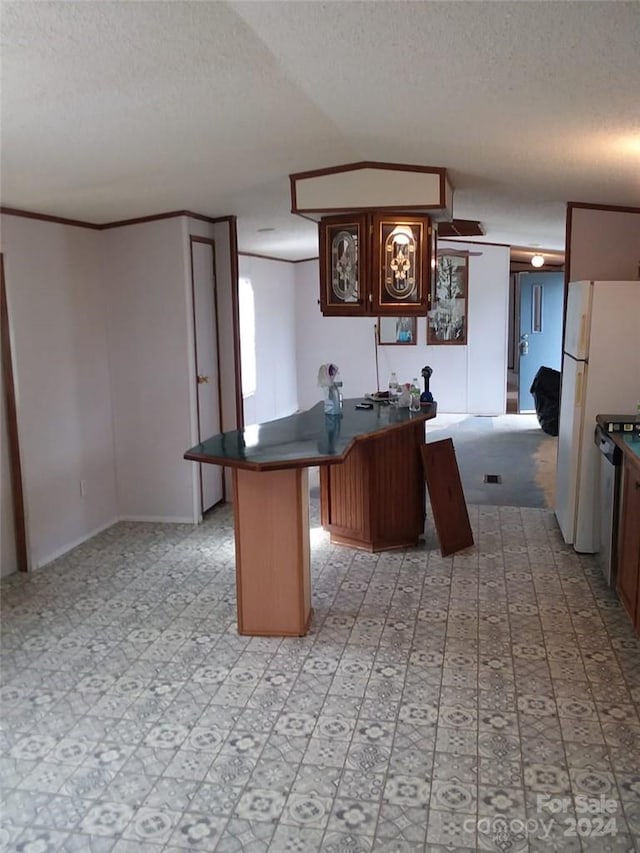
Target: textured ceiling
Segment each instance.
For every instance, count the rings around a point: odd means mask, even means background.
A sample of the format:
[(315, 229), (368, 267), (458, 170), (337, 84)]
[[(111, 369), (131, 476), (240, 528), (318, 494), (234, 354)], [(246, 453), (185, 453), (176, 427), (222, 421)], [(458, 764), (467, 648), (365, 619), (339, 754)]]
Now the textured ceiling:
[(289, 173), (365, 160), (447, 167), (454, 189), (454, 217), (482, 221), (489, 242), (563, 249), (566, 201), (640, 206), (640, 2), (525, 2), (384, 2), (94, 2), (2, 2), (2, 203), (9, 206), (100, 223), (184, 208), (212, 216), (237, 214), (240, 249), (295, 259), (317, 253), (316, 225), (290, 214)]

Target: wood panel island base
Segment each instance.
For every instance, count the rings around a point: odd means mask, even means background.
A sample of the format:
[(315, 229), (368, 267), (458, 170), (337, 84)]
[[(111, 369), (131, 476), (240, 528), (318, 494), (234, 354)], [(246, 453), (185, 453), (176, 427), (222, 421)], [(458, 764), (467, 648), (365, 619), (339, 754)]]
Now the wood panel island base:
[(357, 442), (342, 464), (320, 467), (321, 523), (330, 533), (331, 542), (374, 552), (415, 545), (424, 532), (425, 514), (425, 488), (421, 452), (424, 441), (424, 423), (420, 421), (409, 422), (403, 429), (390, 430)]
[(311, 616), (310, 553), (309, 535), (308, 468), (290, 469), (258, 472), (239, 469), (233, 470), (236, 559), (237, 620), (239, 634), (270, 636), (279, 635), (303, 636), (307, 632)]
[(356, 400), (344, 400), (343, 415), (325, 415), (322, 403), (303, 413), (252, 427), (216, 435), (186, 452), (185, 459), (233, 468), (238, 633), (246, 635), (265, 636), (301, 636), (307, 633), (312, 613), (310, 567), (308, 467), (320, 465), (322, 524), (330, 531), (332, 541), (373, 552), (415, 544), (425, 528), (425, 490), (420, 449), (424, 443), (424, 423), (437, 415), (435, 402), (417, 413), (375, 404), (372, 410), (355, 409)]

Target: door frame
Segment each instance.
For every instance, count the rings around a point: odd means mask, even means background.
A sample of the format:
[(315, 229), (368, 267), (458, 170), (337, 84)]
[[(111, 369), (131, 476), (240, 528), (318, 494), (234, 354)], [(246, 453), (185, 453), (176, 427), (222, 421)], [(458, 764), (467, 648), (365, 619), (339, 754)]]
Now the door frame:
[[(537, 280), (543, 287), (547, 286), (551, 288), (554, 283), (548, 277), (553, 276), (562, 276), (562, 270), (554, 268), (547, 269), (522, 270), (517, 273), (517, 279), (515, 299), (515, 316), (513, 334), (514, 358), (514, 371), (517, 382), (518, 413), (532, 412), (536, 410), (521, 410), (520, 405), (520, 384), (521, 380), (520, 369), (521, 356), (520, 351), (521, 326), (522, 320), (521, 314), (522, 308), (522, 292), (523, 276), (525, 282), (529, 280), (535, 284)], [(562, 372), (562, 362), (564, 330), (564, 325), (561, 325), (560, 332), (559, 359), (553, 367)], [(566, 310), (566, 296), (563, 285), (562, 290), (562, 311), (563, 317)], [(546, 300), (554, 298), (556, 292), (548, 290), (542, 304), (543, 306)], [(548, 313), (546, 323), (550, 322)], [(559, 285), (560, 280), (554, 284)], [(532, 341), (531, 336), (528, 341)]]
[[(508, 329), (507, 338), (507, 352), (505, 376), (505, 413), (510, 414), (519, 413), (518, 399), (519, 393), (519, 324), (520, 302), (520, 271), (509, 271)], [(513, 411), (512, 399), (508, 396), (515, 390), (516, 398), (516, 412)]]
[(26, 573), (29, 569), (24, 496), (17, 413), (17, 405), (14, 380), (12, 350), (4, 267), (4, 255), (0, 252), (0, 327), (2, 371), (6, 406), (7, 429), (11, 485), (12, 489), (12, 500), (17, 570)]
[[(218, 366), (216, 387), (220, 417), (222, 419), (222, 397), (220, 375), (220, 350), (219, 319), (216, 266), (215, 239), (189, 234), (189, 251), (190, 265), (192, 316), (194, 359), (194, 374), (196, 405), (196, 417), (198, 441), (202, 441), (201, 428), (200, 403), (197, 385), (197, 339), (196, 316), (196, 300), (193, 257), (193, 243), (210, 244), (212, 251), (213, 295), (215, 318), (216, 357)], [(203, 491), (202, 468), (203, 463), (199, 463), (198, 477), (199, 481), (200, 507), (200, 515), (203, 516), (204, 495)], [(222, 481), (222, 502), (226, 501), (226, 479), (223, 472)]]

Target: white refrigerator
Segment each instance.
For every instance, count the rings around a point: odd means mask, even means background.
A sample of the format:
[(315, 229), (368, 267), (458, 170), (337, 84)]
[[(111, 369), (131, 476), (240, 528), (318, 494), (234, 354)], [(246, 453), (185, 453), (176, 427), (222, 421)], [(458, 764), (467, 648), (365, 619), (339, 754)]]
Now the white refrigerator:
[(599, 552), (599, 490), (600, 454), (594, 442), (595, 419), (597, 414), (634, 415), (640, 399), (640, 281), (580, 281), (570, 283), (568, 291), (562, 373), (558, 443), (555, 512), (564, 540), (579, 552), (594, 553)]

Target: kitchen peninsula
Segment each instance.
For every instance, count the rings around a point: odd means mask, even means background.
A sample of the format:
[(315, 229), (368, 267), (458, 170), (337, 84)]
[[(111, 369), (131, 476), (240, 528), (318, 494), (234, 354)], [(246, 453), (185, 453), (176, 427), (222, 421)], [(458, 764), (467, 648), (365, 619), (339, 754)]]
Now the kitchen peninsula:
[(424, 529), (425, 489), (421, 457), (425, 421), (436, 417), (437, 404), (428, 404), (418, 413), (377, 403), (370, 409), (355, 408), (358, 400), (344, 400), (342, 415), (327, 415), (321, 402), (309, 410), (266, 423), (215, 435), (184, 453), (184, 459), (232, 468), (236, 553), (236, 575), (238, 630), (240, 634), (271, 636), (302, 636), (307, 632), (311, 616), (308, 467), (321, 466), (321, 520), (335, 542), (372, 551), (415, 545)]

